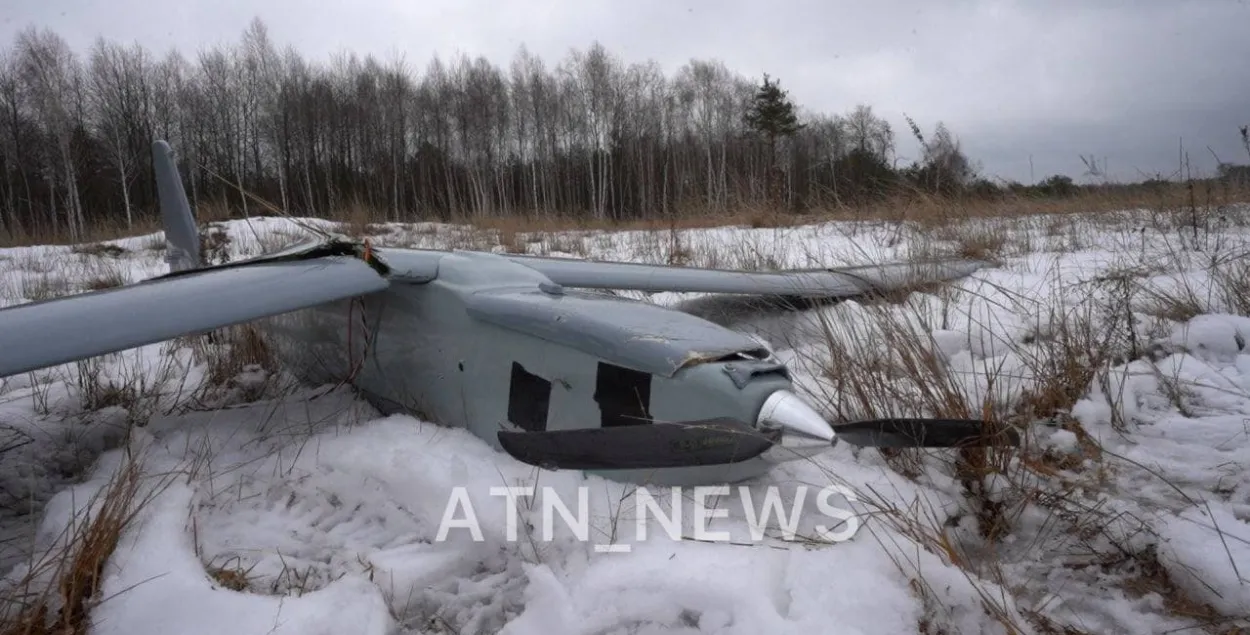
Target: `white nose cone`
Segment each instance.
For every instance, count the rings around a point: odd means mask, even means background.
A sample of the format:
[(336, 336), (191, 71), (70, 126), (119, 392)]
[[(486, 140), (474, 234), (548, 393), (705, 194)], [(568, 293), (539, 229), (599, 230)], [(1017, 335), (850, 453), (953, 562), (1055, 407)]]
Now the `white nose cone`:
[(778, 390), (770, 395), (762, 407), (757, 418), (757, 426), (762, 430), (781, 430), (781, 440), (768, 454), (775, 461), (786, 461), (812, 457), (830, 448), (836, 441), (836, 434), (826, 420), (803, 400), (789, 390)]

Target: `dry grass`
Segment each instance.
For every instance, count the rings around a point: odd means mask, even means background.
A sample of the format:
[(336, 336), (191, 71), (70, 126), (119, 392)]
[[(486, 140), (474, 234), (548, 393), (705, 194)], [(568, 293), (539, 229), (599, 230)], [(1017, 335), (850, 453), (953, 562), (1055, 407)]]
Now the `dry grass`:
[[(133, 527), (139, 514), (178, 474), (144, 475), (141, 460), (133, 444), (126, 445), (119, 469), (52, 544), (33, 547), (28, 570), (15, 572), (0, 591), (0, 635), (86, 634), (92, 608), (109, 599), (100, 596), (104, 570), (121, 536)], [(192, 342), (192, 359), (204, 365), (205, 376), (200, 388), (182, 395), (183, 386), (176, 377), (180, 368), (172, 352), (186, 341), (169, 342), (154, 366), (144, 364), (144, 357), (125, 353), (88, 359), (75, 363), (63, 380), (70, 385), (71, 413), (88, 414), (106, 409), (125, 409), (127, 426), (141, 426), (153, 415), (181, 404), (213, 405), (256, 398), (268, 383), (265, 375), (260, 382), (246, 382), (247, 374), (256, 375), (256, 367), (273, 368), (270, 352), (254, 329), (245, 326), (221, 331)], [(206, 571), (226, 588), (237, 588), (246, 581), (246, 572), (206, 562)], [(53, 404), (45, 392), (52, 382), (43, 380), (32, 396), (38, 412), (50, 416), (66, 404)]]
[(104, 250), (100, 244), (77, 245), (66, 254), (24, 254), (15, 260), (7, 275), (17, 277), (16, 294), (22, 298), (39, 301), (62, 297), (84, 291), (93, 291), (119, 287), (130, 283), (126, 267), (112, 255), (100, 257), (99, 253), (125, 253)]
[(117, 245), (106, 243), (83, 243), (71, 247), (72, 253), (98, 257), (106, 257), (117, 258), (129, 253), (126, 249)]
[(1237, 254), (1209, 269), (1209, 279), (1201, 284), (1184, 278), (1169, 290), (1138, 285), (1137, 291), (1149, 306), (1148, 311), (1155, 315), (1175, 321), (1184, 321), (1205, 313), (1214, 312), (1228, 312), (1240, 315), (1250, 315), (1250, 295), (1246, 295), (1250, 287), (1250, 254)]
[[(1151, 533), (1144, 521), (1107, 510), (1103, 496), (1118, 465), (1070, 413), (1094, 386), (1116, 399), (1111, 380), (1113, 366), (1156, 355), (1150, 344), (1161, 333), (1142, 333), (1132, 316), (1142, 306), (1154, 306), (1158, 314), (1177, 321), (1216, 311), (1250, 315), (1250, 261), (1226, 245), (1201, 252), (1208, 260), (1207, 283), (1163, 294), (1146, 284), (1150, 272), (1125, 269), (1086, 282), (1083, 290), (1092, 300), (1076, 309), (1029, 304), (1013, 307), (1018, 314), (1040, 316), (1043, 327), (1020, 341), (971, 341), (971, 346), (996, 349), (995, 358), (1009, 351), (1024, 367), (1007, 369), (984, 362), (971, 371), (977, 380), (952, 370), (931, 332), (947, 328), (945, 307), (852, 301), (816, 314), (816, 330), (823, 346), (802, 361), (822, 372), (824, 381), (814, 398), (842, 420), (898, 416), (973, 418), (1024, 430), (1043, 421), (1076, 437), (1076, 448), (1061, 453), (1025, 433), (1021, 447), (964, 451), (876, 450), (895, 471), (910, 479), (931, 481), (934, 469), (961, 484), (960, 510), (952, 516), (946, 502), (917, 500), (905, 507), (892, 501), (909, 499), (909, 495), (844, 484), (857, 492), (869, 515), (891, 530), (873, 533), (909, 580), (926, 610), (920, 633), (954, 633), (950, 616), (909, 545), (913, 543), (959, 569), (979, 596), (982, 610), (1010, 633), (1081, 633), (1049, 618), (1044, 603), (1027, 610), (1017, 610), (1030, 588), (1010, 588), (1003, 568), (1007, 552), (1013, 561), (1057, 559), (1063, 552), (1048, 552), (1059, 545), (1091, 557), (1099, 569), (1116, 571), (1106, 584), (1119, 584), (1130, 598), (1154, 593), (1170, 616), (1189, 619), (1210, 634), (1238, 632), (1232, 624), (1249, 616), (1227, 616), (1187, 596), (1170, 578), (1150, 547), (1134, 537)], [(956, 245), (963, 256), (982, 257), (1000, 255), (1012, 239), (977, 222), (943, 227), (933, 238)], [(1174, 407), (1187, 413), (1186, 388), (1175, 378), (1159, 376), (1161, 387), (1175, 386)], [(1041, 529), (1020, 524), (1027, 509), (1042, 510), (1053, 518)], [(1192, 269), (1192, 250), (1161, 267)], [(996, 333), (1000, 324), (974, 322), (971, 332)], [(961, 518), (973, 518), (974, 534), (956, 528)], [(1129, 424), (1113, 413), (1113, 424), (1126, 434)], [(1192, 239), (1192, 224), (1182, 230)], [(939, 294), (942, 303), (954, 298)]]
[(1116, 337), (1119, 325), (1112, 321), (1104, 321), (1093, 311), (1058, 313), (1059, 309), (1050, 306), (1047, 322), (1049, 330), (1026, 338), (1024, 345), (1013, 349), (1025, 359), (1035, 384), (1022, 392), (1013, 413), (1026, 420), (1049, 419), (1066, 416), (1078, 400), (1084, 396), (1100, 372), (1106, 369), (1121, 354)]
[[(780, 227), (831, 221), (881, 221), (938, 227), (978, 218), (1011, 219), (1034, 215), (1057, 216), (1137, 209), (1190, 210), (1186, 223), (1210, 220), (1196, 212), (1196, 206), (1216, 207), (1234, 202), (1250, 202), (1250, 188), (1223, 187), (1205, 183), (1195, 193), (1187, 183), (1171, 183), (1158, 188), (1128, 187), (1115, 190), (1084, 192), (1069, 197), (1037, 198), (1004, 194), (996, 198), (943, 198), (910, 191), (901, 192), (878, 203), (813, 210), (799, 214), (748, 204), (717, 213), (695, 205), (679, 206), (670, 216), (620, 221), (583, 216), (519, 214), (503, 216), (448, 219), (449, 223), (470, 225), (495, 236), (494, 244), (516, 249), (516, 234), (575, 231), (677, 230), (727, 226)], [(351, 202), (323, 217), (338, 224), (344, 233), (351, 236), (376, 236), (387, 232), (383, 223), (398, 221), (407, 223), (438, 220), (415, 210), (398, 219), (384, 211), (358, 202)], [(115, 221), (100, 221), (88, 227), (88, 235), (78, 242), (92, 243), (161, 230), (156, 210), (138, 217), (131, 228)], [(244, 217), (220, 201), (201, 201), (195, 212), (200, 225)], [(0, 234), (0, 247), (69, 243), (65, 235)], [(250, 206), (251, 216), (278, 214), (282, 211), (271, 205)]]
[(54, 546), (32, 561), (27, 572), (4, 590), (0, 610), (0, 635), (70, 635), (88, 633), (91, 608), (108, 599), (100, 596), (105, 568), (123, 534), (129, 530), (142, 510), (164, 488), (162, 482), (148, 483), (138, 456), (127, 454), (118, 470), (56, 539)]
[[(86, 235), (81, 237), (77, 242), (85, 244), (96, 243), (124, 237), (161, 231), (160, 217), (154, 212), (150, 215), (139, 215), (134, 218), (134, 225), (127, 227), (122, 219), (96, 220), (86, 227)], [(66, 244), (70, 241), (66, 232), (24, 232), (16, 233), (11, 230), (0, 232), (0, 248), (54, 244)]]
[(1124, 556), (1125, 563), (1132, 567), (1134, 574), (1126, 582), (1124, 586), (1130, 597), (1138, 598), (1153, 594), (1161, 598), (1167, 610), (1174, 615), (1189, 618), (1203, 625), (1203, 630), (1219, 635), (1241, 635), (1247, 631), (1230, 623), (1238, 617), (1221, 615), (1216, 609), (1209, 604), (1195, 600), (1182, 590), (1174, 581), (1167, 568), (1160, 562), (1156, 548), (1152, 545)]
[[(961, 510), (950, 519), (941, 502), (917, 500), (904, 508), (892, 501), (908, 498), (898, 491), (881, 491), (850, 484), (872, 517), (890, 532), (870, 531), (903, 574), (907, 576), (926, 610), (919, 633), (954, 633), (957, 628), (919, 560), (910, 551), (908, 544), (918, 545), (944, 562), (957, 568), (980, 598), (981, 609), (1010, 633), (1030, 632), (1028, 617), (1016, 609), (1016, 600), (1005, 588), (994, 545), (1011, 532), (1024, 503), (1044, 500), (1050, 494), (1039, 487), (1037, 469), (1044, 469), (1057, 459), (1034, 447), (1026, 434), (1021, 448), (999, 447), (958, 450), (876, 450), (895, 471), (916, 481), (935, 468), (963, 486)], [(829, 358), (821, 360), (830, 392), (819, 396), (844, 420), (897, 416), (920, 416), (983, 419), (993, 428), (1027, 425), (1035, 415), (1060, 413), (1069, 409), (1084, 392), (1069, 389), (1077, 383), (1061, 371), (1022, 399), (1031, 406), (1026, 417), (1008, 407), (1015, 376), (987, 366), (978, 371), (993, 388), (996, 381), (1007, 385), (1000, 391), (990, 390), (977, 394), (948, 367), (927, 329), (882, 305), (857, 307), (867, 320), (822, 320)], [(1081, 366), (1076, 360), (1063, 360), (1060, 352), (1076, 350), (1075, 346), (1056, 350), (1054, 356), (1038, 356), (1040, 371)], [(981, 544), (974, 546), (954, 529), (959, 517), (973, 518)], [(1077, 506), (1075, 496), (1071, 502), (1047, 502), (1057, 506)], [(1000, 483), (994, 491), (985, 486), (991, 480)], [(1086, 332), (1074, 325), (1069, 329), (1074, 333)], [(910, 542), (901, 544), (895, 536), (906, 537)]]
[(205, 335), (183, 339), (189, 343), (194, 363), (204, 364), (204, 377), (198, 388), (190, 397), (189, 406), (195, 408), (215, 408), (230, 404), (251, 402), (263, 397), (273, 385), (278, 365), (271, 347), (256, 326), (248, 324), (223, 328)]
[(72, 291), (69, 279), (66, 275), (58, 273), (46, 273), (40, 272), (22, 277), (19, 291), (23, 297), (33, 301), (41, 301), (69, 295)]
[(245, 567), (242, 558), (236, 555), (232, 555), (222, 560), (221, 564), (209, 562), (204, 565), (207, 573), (212, 578), (223, 588), (235, 591), (246, 591), (252, 588), (251, 570), (257, 565), (254, 564), (250, 567)]
[(78, 278), (84, 280), (81, 287), (86, 291), (94, 291), (120, 287), (130, 283), (124, 269), (112, 262), (100, 259), (88, 261), (85, 267), (87, 272), (85, 276)]
[(936, 239), (956, 244), (954, 255), (965, 258), (991, 262), (1000, 262), (1011, 240), (1011, 236), (1007, 230), (1009, 224), (1001, 221), (996, 222), (971, 224), (964, 222), (945, 224), (933, 229), (932, 237)]

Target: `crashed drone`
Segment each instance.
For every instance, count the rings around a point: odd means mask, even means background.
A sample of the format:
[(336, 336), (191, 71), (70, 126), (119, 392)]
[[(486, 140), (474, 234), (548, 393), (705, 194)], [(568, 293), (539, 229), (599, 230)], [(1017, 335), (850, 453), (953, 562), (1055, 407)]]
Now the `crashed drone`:
[(617, 480), (678, 485), (734, 482), (760, 475), (777, 462), (815, 456), (841, 439), (863, 447), (951, 447), (991, 443), (978, 420), (890, 419), (831, 425), (794, 392), (788, 370), (750, 337), (685, 312), (614, 296), (604, 290), (668, 291), (797, 298), (839, 298), (966, 276), (981, 266), (980, 262), (904, 263), (854, 268), (760, 273), (459, 251), (373, 248), (345, 239), (327, 239), (249, 260), (204, 267), (198, 233), (169, 144), (156, 140), (152, 150), (171, 273), (135, 284), (0, 309), (0, 378), (246, 322), (257, 324), (289, 370), (310, 383), (347, 381), (383, 413), (406, 412), (443, 425), (462, 427), (522, 462), (547, 468), (584, 470)]

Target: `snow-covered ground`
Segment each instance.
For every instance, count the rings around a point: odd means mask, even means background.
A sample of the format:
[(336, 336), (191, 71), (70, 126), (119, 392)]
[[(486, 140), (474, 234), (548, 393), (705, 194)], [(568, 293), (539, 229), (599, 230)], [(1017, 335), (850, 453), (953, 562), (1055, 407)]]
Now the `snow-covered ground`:
[[(491, 449), (472, 435), (403, 416), (382, 417), (343, 386), (293, 386), (263, 369), (247, 367), (222, 390), (203, 389), (210, 374), (203, 346), (174, 341), (0, 382), (0, 563), (11, 582), (24, 578), (30, 553), (48, 549), (131, 456), (151, 479), (152, 495), (108, 562), (91, 619), (97, 633), (578, 633), (1114, 633), (1221, 632), (1250, 623), (1250, 406), (1249, 298), (1250, 209), (1228, 208), (1202, 214), (1196, 231), (1190, 214), (1152, 212), (975, 220), (953, 228), (841, 222), (797, 227), (488, 236), (468, 229), (428, 224), (374, 226), (378, 245), (505, 249), (600, 259), (754, 268), (810, 267), (907, 259), (953, 249), (996, 258), (995, 264), (942, 289), (916, 292), (887, 304), (844, 303), (799, 313), (744, 317), (729, 323), (760, 337), (794, 368), (800, 387), (833, 418), (892, 411), (911, 415), (956, 393), (964, 401), (944, 408), (1009, 417), (1022, 399), (1067, 394), (1030, 421), (1022, 452), (993, 454), (990, 468), (966, 477), (953, 450), (886, 454), (839, 445), (814, 461), (790, 463), (720, 500), (730, 513), (709, 523), (733, 540), (670, 539), (652, 518), (648, 539), (636, 540), (632, 487), (572, 472), (542, 472)], [(138, 280), (164, 272), (159, 234), (91, 246), (0, 249), (0, 306)], [(744, 502), (758, 511), (770, 486), (780, 487), (784, 511), (801, 485), (851, 487), (861, 529), (848, 541), (810, 539), (807, 519), (788, 540), (773, 516), (765, 539), (753, 541)], [(567, 503), (588, 487), (593, 541), (580, 541), (557, 517), (550, 540), (543, 536), (542, 504), (519, 501), (514, 511), (532, 525), (509, 538), (509, 500), (489, 490), (510, 485), (549, 487)], [(209, 255), (235, 259), (277, 247), (299, 234), (299, 224), (283, 218), (217, 224)], [(457, 488), (464, 488), (482, 533), (438, 531)], [(689, 296), (655, 293), (648, 300), (691, 308)], [(592, 543), (630, 543), (629, 553), (598, 553)], [(806, 519), (818, 509), (810, 497), (800, 505)], [(921, 337), (900, 344), (899, 328)]]

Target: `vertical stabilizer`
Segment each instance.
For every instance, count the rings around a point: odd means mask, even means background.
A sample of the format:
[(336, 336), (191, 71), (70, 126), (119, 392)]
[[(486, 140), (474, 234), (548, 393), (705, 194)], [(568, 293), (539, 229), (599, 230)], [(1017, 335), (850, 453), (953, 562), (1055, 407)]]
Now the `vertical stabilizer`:
[(165, 232), (167, 252), (166, 261), (173, 272), (201, 267), (199, 234), (173, 155), (173, 150), (165, 140), (156, 140), (153, 145), (153, 160), (163, 227)]

